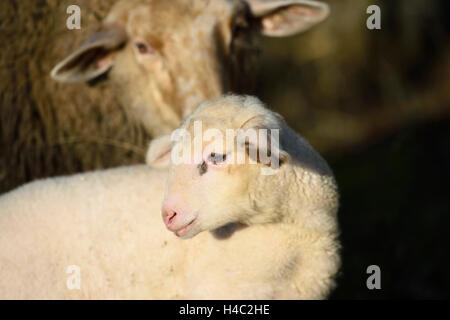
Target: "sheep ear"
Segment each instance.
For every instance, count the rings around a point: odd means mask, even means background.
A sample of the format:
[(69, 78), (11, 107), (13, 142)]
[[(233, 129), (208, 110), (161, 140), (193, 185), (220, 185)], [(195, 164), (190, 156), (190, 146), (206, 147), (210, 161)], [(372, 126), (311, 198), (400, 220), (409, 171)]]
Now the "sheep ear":
[(256, 134), (255, 135), (249, 134), (249, 139), (245, 142), (247, 153), (252, 160), (272, 167), (278, 165), (280, 166), (290, 160), (290, 157), (288, 153), (282, 149), (280, 142), (280, 129), (271, 129), (267, 126), (263, 124), (266, 120), (264, 116), (257, 116), (248, 120), (241, 127), (244, 131), (251, 130), (255, 130)]
[(152, 167), (157, 168), (168, 168), (170, 164), (172, 147), (171, 135), (165, 135), (155, 139), (151, 141), (149, 148), (146, 155), (146, 164)]
[(260, 31), (264, 36), (281, 37), (294, 35), (305, 31), (322, 21), (329, 15), (329, 7), (326, 3), (310, 0), (271, 0), (267, 1), (257, 0), (247, 0), (252, 14), (256, 18), (260, 20)]
[(114, 54), (127, 40), (126, 32), (123, 27), (115, 25), (109, 25), (103, 27), (100, 31), (93, 34), (81, 45), (81, 47), (71, 54), (61, 62), (56, 65), (51, 72), (51, 77), (57, 81), (69, 83), (82, 82), (91, 80), (105, 73), (112, 67)]

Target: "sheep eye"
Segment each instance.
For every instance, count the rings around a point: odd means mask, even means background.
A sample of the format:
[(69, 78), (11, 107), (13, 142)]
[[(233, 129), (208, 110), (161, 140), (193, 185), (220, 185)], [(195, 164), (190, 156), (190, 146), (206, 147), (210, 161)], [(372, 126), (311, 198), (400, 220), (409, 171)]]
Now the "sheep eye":
[(222, 162), (226, 160), (226, 154), (218, 154), (214, 152), (212, 152), (208, 157), (208, 159), (212, 164), (217, 165), (217, 164)]
[(140, 54), (146, 54), (151, 52), (151, 51), (150, 47), (146, 44), (142, 42), (137, 42), (135, 45), (137, 49)]

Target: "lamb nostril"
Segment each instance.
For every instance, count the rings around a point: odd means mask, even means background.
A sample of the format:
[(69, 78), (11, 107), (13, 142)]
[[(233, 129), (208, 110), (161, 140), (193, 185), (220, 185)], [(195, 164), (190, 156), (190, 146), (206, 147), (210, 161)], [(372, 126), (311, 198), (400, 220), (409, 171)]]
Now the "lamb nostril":
[(173, 219), (174, 219), (177, 214), (176, 212), (171, 212), (173, 213), (169, 216), (168, 221), (170, 223), (171, 223)]

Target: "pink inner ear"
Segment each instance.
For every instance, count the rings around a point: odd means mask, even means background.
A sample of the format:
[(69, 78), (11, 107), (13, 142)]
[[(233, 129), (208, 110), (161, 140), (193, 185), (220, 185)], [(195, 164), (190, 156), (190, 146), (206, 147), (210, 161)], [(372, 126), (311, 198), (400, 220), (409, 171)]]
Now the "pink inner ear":
[(96, 63), (95, 68), (98, 70), (104, 70), (108, 68), (112, 65), (113, 57), (112, 53), (97, 60)]
[(262, 26), (262, 34), (269, 36), (281, 37), (293, 35), (303, 32), (309, 29), (313, 26), (322, 21), (328, 16), (329, 12), (328, 6), (322, 3), (316, 2), (288, 0), (289, 1), (254, 1), (253, 9), (255, 17), (260, 17), (260, 21)]
[(262, 22), (267, 30), (274, 30), (278, 29), (282, 27), (286, 28), (287, 26), (294, 27), (299, 23), (298, 19), (301, 18), (313, 18), (319, 14), (321, 14), (319, 10), (313, 8), (303, 7), (293, 5), (286, 8), (283, 8), (272, 13), (263, 18)]

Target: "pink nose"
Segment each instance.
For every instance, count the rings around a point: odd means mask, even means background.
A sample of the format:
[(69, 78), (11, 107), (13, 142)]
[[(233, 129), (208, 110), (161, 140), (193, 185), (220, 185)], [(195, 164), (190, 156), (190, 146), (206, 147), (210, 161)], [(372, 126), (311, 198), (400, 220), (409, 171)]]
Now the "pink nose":
[(162, 216), (163, 214), (163, 220), (165, 224), (168, 229), (173, 231), (174, 227), (176, 224), (176, 222), (177, 212), (171, 209), (167, 209), (163, 207)]
[(168, 198), (163, 202), (162, 209), (162, 216), (165, 226), (171, 231), (175, 231), (183, 226), (185, 216), (181, 210), (180, 212), (180, 207), (177, 202), (174, 198)]

